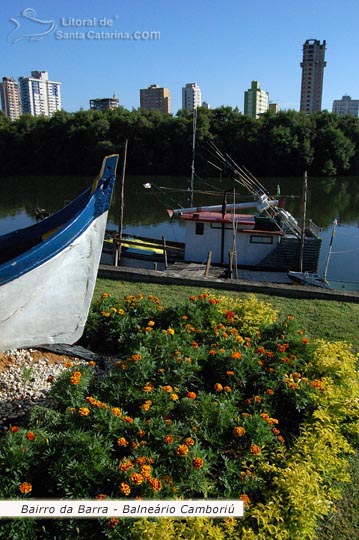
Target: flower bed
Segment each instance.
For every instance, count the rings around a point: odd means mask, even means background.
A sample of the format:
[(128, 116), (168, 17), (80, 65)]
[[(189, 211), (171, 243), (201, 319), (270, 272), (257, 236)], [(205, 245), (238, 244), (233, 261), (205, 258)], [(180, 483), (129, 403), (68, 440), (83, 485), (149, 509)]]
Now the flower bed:
[[(54, 383), (51, 393), (57, 404), (56, 409), (34, 408), (25, 426), (11, 426), (0, 447), (0, 497), (5, 498), (71, 498), (75, 499), (118, 498), (170, 499), (179, 498), (242, 499), (245, 505), (245, 516), (237, 520), (175, 519), (141, 520), (64, 520), (3, 522), (3, 530), (12, 538), (116, 538), (145, 539), (158, 538), (235, 538), (243, 540), (297, 540), (314, 539), (318, 521), (330, 511), (332, 503), (339, 497), (342, 483), (349, 480), (347, 460), (359, 440), (359, 381), (355, 357), (347, 344), (313, 340), (298, 327), (292, 316), (282, 322), (271, 306), (255, 299), (241, 300), (204, 293), (173, 308), (165, 308), (156, 297), (131, 296), (121, 300), (105, 294), (93, 307), (86, 330), (86, 341), (95, 350), (114, 356), (112, 368), (104, 373), (92, 362), (85, 366), (69, 367)], [(76, 528), (81, 536), (71, 536)]]

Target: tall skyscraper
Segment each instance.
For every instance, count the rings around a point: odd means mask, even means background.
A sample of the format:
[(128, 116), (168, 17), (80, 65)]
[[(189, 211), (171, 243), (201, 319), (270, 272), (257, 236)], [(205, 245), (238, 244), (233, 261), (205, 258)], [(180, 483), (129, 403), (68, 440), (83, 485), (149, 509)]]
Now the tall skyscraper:
[(22, 106), (23, 113), (28, 113), (34, 116), (50, 116), (61, 109), (61, 96), (60, 87), (61, 83), (48, 80), (48, 73), (45, 71), (31, 71), (31, 77), (20, 77), (19, 81)]
[(151, 85), (146, 89), (140, 89), (140, 107), (147, 110), (158, 110), (164, 113), (170, 113), (170, 91), (166, 88), (159, 87), (158, 85)]
[(260, 114), (262, 114), (268, 110), (269, 106), (269, 93), (265, 91), (260, 89), (260, 85), (258, 81), (252, 81), (251, 88), (244, 92), (244, 114), (253, 118), (258, 118)]
[(359, 100), (352, 100), (349, 95), (344, 95), (341, 100), (334, 100), (333, 103), (332, 112), (337, 114), (341, 116), (348, 115), (355, 116), (353, 117), (358, 117), (359, 113)]
[(300, 65), (302, 69), (301, 94), (300, 105), (300, 111), (308, 114), (321, 111), (324, 69), (326, 66), (325, 57), (326, 43), (325, 39), (321, 44), (319, 40), (309, 39), (303, 44), (303, 59)]
[(16, 120), (21, 114), (21, 106), (19, 86), (12, 77), (3, 77), (2, 81), (0, 84), (0, 91), (2, 107), (3, 112), (7, 116), (12, 120)]
[(201, 106), (202, 100), (201, 91), (197, 83), (187, 83), (185, 87), (182, 88), (182, 109), (193, 111), (197, 108)]

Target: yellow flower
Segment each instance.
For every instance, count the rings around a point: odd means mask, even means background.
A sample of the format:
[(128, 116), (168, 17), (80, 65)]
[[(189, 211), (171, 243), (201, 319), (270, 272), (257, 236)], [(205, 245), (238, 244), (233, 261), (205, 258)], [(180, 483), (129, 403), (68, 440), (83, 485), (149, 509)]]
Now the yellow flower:
[(120, 437), (117, 441), (118, 446), (124, 447), (128, 446), (129, 443), (128, 442), (126, 438), (124, 437)]
[(130, 480), (136, 485), (141, 485), (144, 480), (144, 476), (143, 478), (142, 474), (134, 472), (130, 476)]
[(149, 477), (148, 482), (151, 487), (153, 491), (157, 492), (161, 490), (162, 486), (161, 482), (159, 479), (155, 478), (150, 478)]
[(148, 326), (151, 327), (153, 327), (155, 325), (155, 321), (151, 320), (148, 322)]
[(120, 408), (116, 407), (112, 407), (114, 408), (111, 408), (111, 411), (113, 415), (117, 416), (121, 416), (122, 413)]
[(171, 393), (170, 398), (172, 401), (177, 401), (179, 398), (177, 394), (175, 393)]
[(82, 407), (78, 409), (80, 410), (78, 411), (80, 416), (88, 416), (90, 414), (90, 410), (86, 407)]
[(188, 446), (186, 444), (182, 444), (178, 446), (176, 450), (177, 455), (181, 456), (183, 457), (187, 455), (189, 451)]

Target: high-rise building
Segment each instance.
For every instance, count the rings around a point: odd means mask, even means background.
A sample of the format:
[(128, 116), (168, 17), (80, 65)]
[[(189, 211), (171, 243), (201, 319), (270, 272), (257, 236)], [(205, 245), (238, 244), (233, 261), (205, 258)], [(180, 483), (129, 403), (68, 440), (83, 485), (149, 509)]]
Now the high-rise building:
[(61, 96), (60, 87), (61, 83), (48, 80), (48, 73), (45, 71), (31, 71), (31, 77), (20, 77), (19, 81), (22, 107), (23, 113), (28, 113), (34, 116), (50, 116), (61, 109)]
[(244, 92), (244, 114), (253, 118), (258, 118), (260, 114), (264, 113), (268, 110), (269, 106), (269, 93), (261, 89), (258, 81), (252, 81), (251, 88)]
[(201, 106), (202, 100), (201, 91), (197, 83), (187, 83), (185, 87), (182, 88), (182, 109), (193, 111), (197, 108)]
[(359, 113), (359, 100), (352, 100), (349, 95), (344, 95), (341, 100), (334, 100), (333, 103), (332, 112), (337, 114), (341, 116), (348, 115), (355, 116), (353, 117), (358, 117)]
[(140, 108), (147, 110), (158, 110), (164, 113), (170, 113), (170, 91), (166, 88), (158, 87), (160, 86), (153, 84), (155, 85), (151, 85), (146, 89), (140, 89)]
[(321, 44), (319, 40), (309, 39), (303, 44), (303, 59), (300, 65), (302, 69), (301, 94), (300, 105), (300, 111), (308, 114), (321, 111), (323, 83), (324, 69), (326, 66), (325, 57), (326, 43), (325, 39)]
[(2, 107), (3, 112), (7, 116), (12, 120), (16, 120), (21, 114), (21, 106), (19, 86), (13, 78), (9, 77), (3, 77), (2, 81), (0, 84), (0, 91)]
[(118, 108), (119, 104), (119, 101), (114, 94), (112, 98), (101, 98), (91, 99), (90, 102), (90, 109), (93, 110), (104, 110), (113, 109), (111, 110)]

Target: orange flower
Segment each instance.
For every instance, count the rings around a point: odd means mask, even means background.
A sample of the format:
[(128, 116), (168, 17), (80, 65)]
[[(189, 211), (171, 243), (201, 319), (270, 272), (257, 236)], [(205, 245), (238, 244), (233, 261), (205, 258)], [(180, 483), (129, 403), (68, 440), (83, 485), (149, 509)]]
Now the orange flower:
[(82, 407), (78, 409), (80, 410), (78, 411), (80, 416), (88, 416), (90, 414), (90, 410), (86, 407)]
[(16, 433), (18, 432), (20, 428), (17, 426), (12, 426), (9, 428), (11, 433)]
[(257, 349), (257, 353), (259, 354), (263, 354), (265, 352), (265, 348), (263, 347), (258, 347)]
[(35, 434), (31, 431), (30, 431), (25, 434), (27, 435), (25, 435), (28, 440), (31, 441), (35, 439)]
[(118, 525), (119, 521), (120, 520), (116, 517), (112, 517), (107, 519), (107, 524), (110, 528), (114, 528)]
[(174, 441), (174, 437), (170, 435), (166, 435), (164, 438), (165, 443), (168, 444), (172, 444)]
[(112, 407), (114, 408), (111, 408), (111, 411), (113, 415), (117, 416), (121, 416), (122, 413), (120, 408), (116, 407)]
[(121, 471), (125, 472), (134, 467), (133, 462), (129, 459), (125, 459), (121, 461), (118, 467)]
[(149, 393), (153, 391), (154, 387), (152, 383), (151, 382), (147, 382), (143, 388), (143, 391), (147, 393)]
[(199, 469), (203, 467), (204, 463), (203, 459), (199, 457), (194, 457), (192, 461), (192, 465), (195, 469)]
[(128, 446), (129, 443), (128, 442), (126, 438), (124, 437), (120, 437), (117, 441), (118, 446), (124, 447)]
[(197, 394), (194, 392), (189, 391), (188, 393), (187, 391), (186, 397), (190, 399), (194, 399), (193, 400), (197, 398)]
[(239, 498), (239, 500), (243, 501), (245, 507), (248, 507), (250, 502), (250, 499), (247, 494), (241, 494)]
[(127, 496), (131, 493), (131, 489), (129, 485), (127, 483), (123, 482), (120, 485), (120, 489), (123, 494)]
[(234, 359), (240, 359), (242, 356), (241, 352), (237, 351), (236, 351), (232, 353), (231, 358)]
[(143, 483), (144, 479), (143, 475), (135, 472), (130, 475), (130, 480), (136, 485), (140, 485)]
[(261, 453), (261, 450), (259, 446), (255, 444), (252, 444), (250, 448), (250, 450), (251, 454), (256, 455)]
[(123, 417), (123, 421), (124, 421), (130, 424), (133, 424), (134, 422), (133, 418), (129, 416), (125, 416)]
[(142, 355), (140, 354), (133, 354), (131, 358), (131, 360), (136, 361), (138, 361), (142, 359)]
[(186, 444), (182, 444), (177, 447), (176, 452), (178, 456), (183, 456), (183, 457), (187, 455), (189, 451), (188, 446)]
[(162, 485), (160, 480), (156, 478), (150, 478), (149, 477), (148, 482), (151, 487), (153, 491), (157, 492), (161, 490), (162, 489)]
[(255, 397), (254, 395), (254, 400), (256, 403), (260, 403), (262, 402), (262, 398), (260, 396), (256, 395)]
[(141, 468), (141, 472), (142, 476), (146, 479), (149, 479), (151, 476), (152, 467), (149, 465), (142, 465)]
[(214, 386), (214, 390), (217, 392), (221, 392), (223, 391), (223, 387), (222, 384), (218, 383), (217, 382)]
[(234, 371), (228, 371), (225, 373), (229, 376), (234, 376), (235, 372), (234, 374)]
[(169, 385), (166, 385), (161, 387), (163, 391), (167, 392), (168, 393), (174, 392), (173, 391), (173, 387)]
[(285, 440), (280, 434), (278, 437), (277, 435), (277, 439), (280, 443), (284, 444)]
[(275, 393), (273, 389), (269, 388), (266, 390), (266, 393), (270, 395), (274, 395), (274, 393)]
[(106, 500), (107, 498), (107, 496), (105, 494), (101, 493), (97, 495), (96, 495), (95, 499), (98, 500)]
[(70, 379), (71, 383), (71, 384), (76, 385), (80, 384), (81, 374), (79, 371), (74, 371), (76, 372), (73, 372)]
[(96, 366), (96, 362), (94, 361), (89, 361), (88, 364), (89, 366), (94, 367)]
[(192, 438), (189, 437), (184, 440), (185, 445), (190, 446), (194, 446), (195, 442)]
[(234, 436), (239, 438), (240, 437), (244, 436), (245, 432), (245, 428), (241, 426), (236, 426), (235, 428), (234, 426), (233, 432)]
[(146, 402), (141, 405), (141, 409), (144, 411), (148, 411), (150, 408), (152, 404), (152, 401), (151, 400), (147, 400)]
[(177, 401), (179, 398), (177, 394), (175, 393), (171, 393), (170, 398), (172, 401)]
[(194, 341), (193, 343), (192, 341), (192, 347), (194, 348), (198, 348), (199, 346), (199, 344), (198, 343)]
[(302, 339), (302, 343), (304, 344), (308, 344), (309, 343), (309, 339), (305, 337)]
[(32, 486), (31, 484), (27, 482), (22, 482), (24, 483), (20, 484), (19, 489), (21, 493), (26, 494), (30, 493), (32, 490)]

